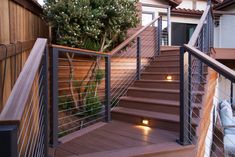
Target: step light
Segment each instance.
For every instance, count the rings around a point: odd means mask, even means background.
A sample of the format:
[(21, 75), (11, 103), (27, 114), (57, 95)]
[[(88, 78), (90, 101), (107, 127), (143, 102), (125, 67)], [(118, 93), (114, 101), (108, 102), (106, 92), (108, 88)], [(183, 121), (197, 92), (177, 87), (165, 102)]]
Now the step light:
[(145, 119), (143, 119), (142, 122), (143, 125), (149, 125), (149, 120)]
[(166, 80), (168, 81), (172, 81), (173, 77), (171, 75), (167, 75)]

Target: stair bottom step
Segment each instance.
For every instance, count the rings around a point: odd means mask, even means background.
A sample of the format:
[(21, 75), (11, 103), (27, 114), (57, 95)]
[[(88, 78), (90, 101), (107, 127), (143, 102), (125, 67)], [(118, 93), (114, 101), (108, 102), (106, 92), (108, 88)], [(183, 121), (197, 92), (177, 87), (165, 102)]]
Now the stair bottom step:
[(112, 112), (112, 119), (134, 124), (139, 125), (144, 125), (143, 122), (143, 120), (147, 120), (148, 122), (147, 126), (156, 128), (163, 129), (171, 131), (179, 131), (179, 117), (176, 115), (167, 114), (154, 112), (148, 111), (144, 111), (140, 110), (132, 109), (121, 107), (116, 107)]

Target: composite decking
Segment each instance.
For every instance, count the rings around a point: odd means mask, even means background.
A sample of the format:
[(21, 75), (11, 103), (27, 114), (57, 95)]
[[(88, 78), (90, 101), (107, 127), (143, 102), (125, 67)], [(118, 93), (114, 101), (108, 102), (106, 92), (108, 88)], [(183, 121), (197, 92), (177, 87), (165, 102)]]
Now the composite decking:
[(61, 144), (59, 146), (55, 151), (54, 154), (57, 157), (74, 157), (78, 156), (85, 157), (102, 157), (120, 156), (118, 157), (125, 156), (134, 156), (138, 154), (144, 153), (146, 151), (150, 152), (155, 151), (159, 148), (163, 149), (169, 149), (166, 147), (171, 147), (175, 149), (179, 149), (182, 147), (175, 142), (178, 136), (178, 133), (170, 131), (163, 130), (155, 128), (150, 128), (138, 125), (135, 125), (118, 121), (112, 121), (112, 122), (104, 125), (92, 131), (82, 135), (74, 138), (71, 140)]

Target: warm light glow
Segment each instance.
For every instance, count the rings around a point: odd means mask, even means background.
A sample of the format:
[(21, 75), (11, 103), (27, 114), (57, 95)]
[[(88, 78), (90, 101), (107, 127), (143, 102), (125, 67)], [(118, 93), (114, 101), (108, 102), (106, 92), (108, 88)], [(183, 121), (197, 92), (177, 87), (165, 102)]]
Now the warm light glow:
[(169, 81), (170, 81), (174, 78), (170, 75), (169, 75), (165, 78)]
[(136, 128), (140, 129), (142, 131), (143, 135), (143, 137), (141, 137), (145, 140), (148, 140), (148, 136), (152, 131), (152, 129), (150, 127), (141, 125), (137, 125)]
[(143, 121), (142, 119), (142, 124), (147, 125), (149, 124), (149, 121), (145, 119)]

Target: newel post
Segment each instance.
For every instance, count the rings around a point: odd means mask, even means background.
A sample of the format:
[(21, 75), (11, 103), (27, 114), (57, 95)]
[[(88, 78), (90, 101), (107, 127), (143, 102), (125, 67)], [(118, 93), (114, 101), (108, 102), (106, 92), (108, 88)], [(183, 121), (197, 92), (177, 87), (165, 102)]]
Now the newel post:
[(188, 134), (189, 136), (189, 121), (188, 108), (187, 104), (188, 104), (187, 92), (188, 88), (190, 88), (187, 84), (185, 87), (185, 81), (189, 81), (187, 80), (185, 80), (185, 76), (184, 73), (185, 69), (184, 64), (184, 59), (185, 49), (186, 48), (182, 47), (180, 49), (180, 135), (178, 140), (176, 141), (180, 144), (183, 145), (187, 145), (191, 142), (188, 141), (190, 140)]
[(18, 157), (18, 148), (17, 139), (18, 126), (16, 124), (8, 125), (0, 124), (0, 152), (1, 156), (6, 157)]

